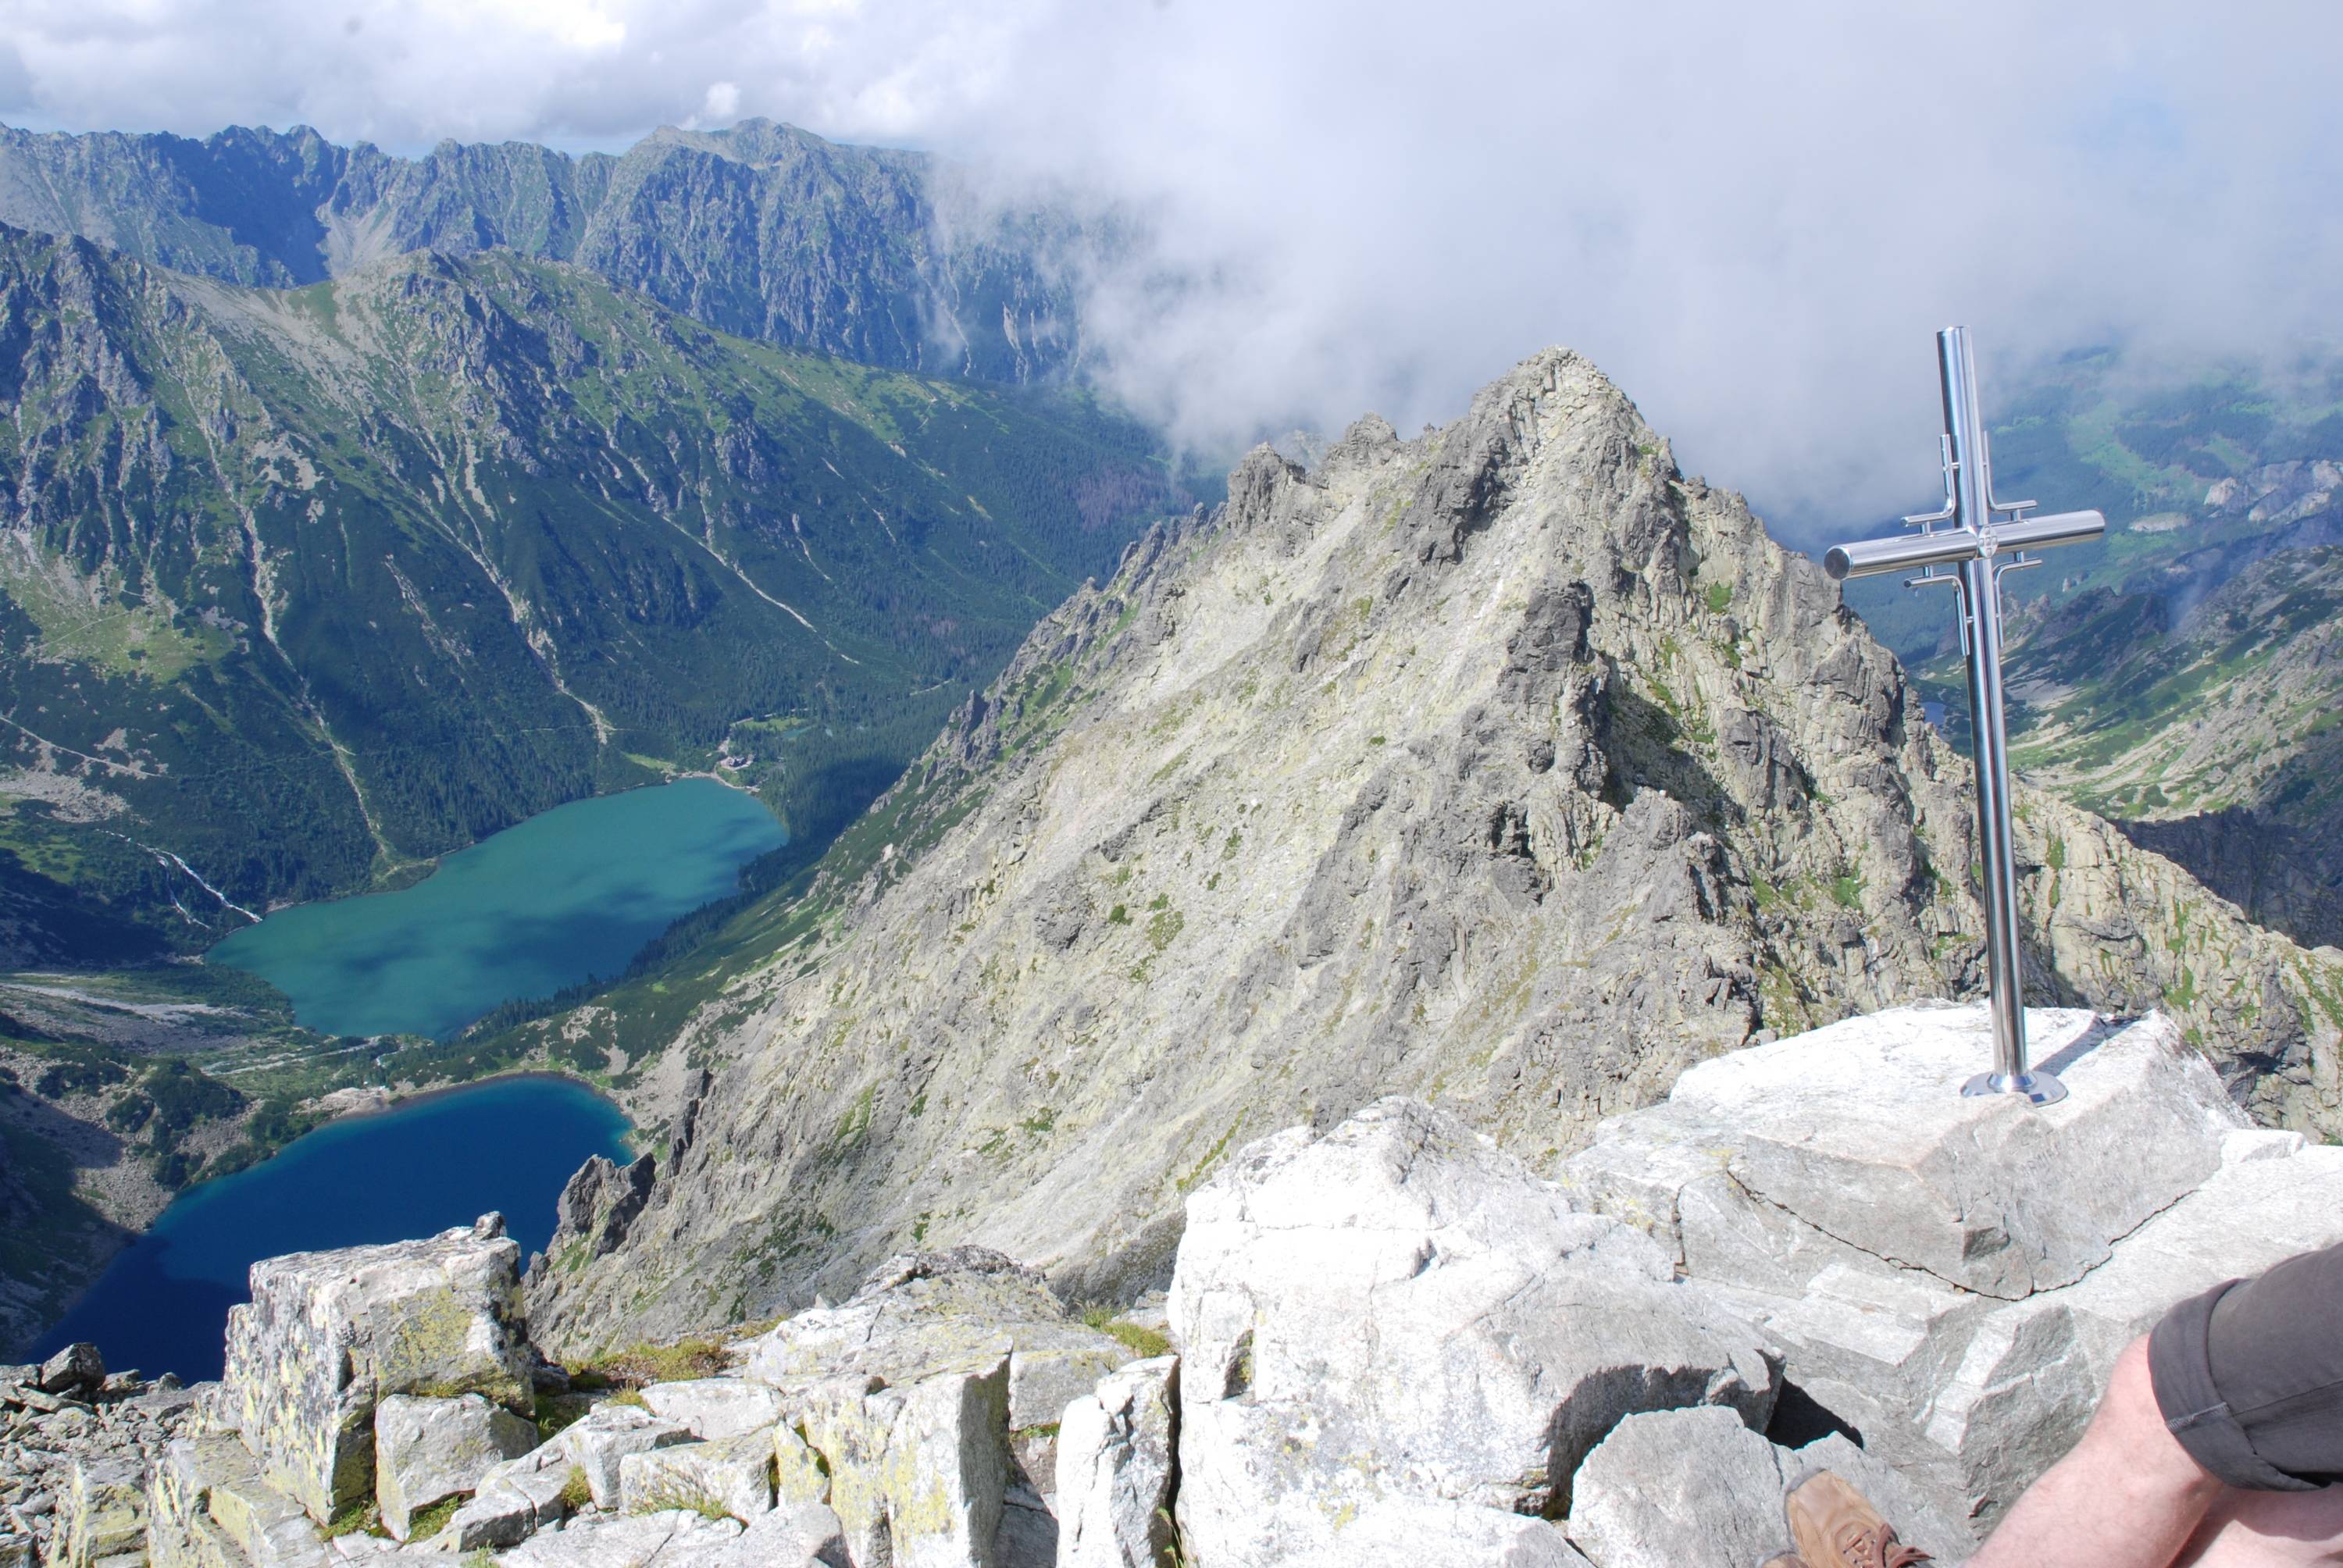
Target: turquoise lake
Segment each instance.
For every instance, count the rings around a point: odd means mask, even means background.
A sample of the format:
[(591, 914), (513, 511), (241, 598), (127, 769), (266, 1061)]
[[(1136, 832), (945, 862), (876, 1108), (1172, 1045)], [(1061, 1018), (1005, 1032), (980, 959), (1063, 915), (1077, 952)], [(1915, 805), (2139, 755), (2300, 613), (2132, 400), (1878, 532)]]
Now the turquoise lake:
[(291, 907), (233, 934), (209, 950), (206, 960), (258, 974), (289, 996), (301, 1023), (325, 1033), (355, 1036), (405, 1032), (446, 1039), (503, 1001), (546, 996), (591, 977), (612, 977), (675, 919), (734, 891), (741, 866), (788, 841), (780, 822), (754, 798), (703, 778), (562, 805), (446, 858), (427, 879), (398, 891)]
[(285, 1253), (417, 1238), (470, 1222), (485, 1211), (502, 1211), (525, 1261), (550, 1240), (558, 1193), (579, 1164), (597, 1152), (625, 1162), (627, 1121), (612, 1105), (579, 1084), (551, 1078), (509, 1078), (427, 1098), (383, 1113), (335, 1122), (308, 1134), (252, 1170), (195, 1187), (172, 1202), (153, 1230), (124, 1251), (65, 1318), (34, 1347), (40, 1357), (77, 1340), (97, 1343), (109, 1367), (175, 1372), (187, 1381), (219, 1376), (226, 1312), (246, 1299), (246, 1269), (256, 1259)]

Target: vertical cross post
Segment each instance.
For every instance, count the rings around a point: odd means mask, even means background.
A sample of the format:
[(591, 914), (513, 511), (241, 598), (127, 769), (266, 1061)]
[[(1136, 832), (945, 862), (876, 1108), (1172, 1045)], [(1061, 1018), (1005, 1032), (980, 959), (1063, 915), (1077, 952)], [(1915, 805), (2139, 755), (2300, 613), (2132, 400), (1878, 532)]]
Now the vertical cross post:
[(2002, 502), (1993, 494), (1990, 456), (1967, 329), (1956, 326), (1937, 334), (1945, 429), (1941, 448), (1946, 494), (1940, 511), (1904, 519), (1919, 533), (1835, 547), (1825, 555), (1825, 570), (1836, 579), (1918, 568), (1907, 588), (1946, 583), (1956, 587), (1966, 670), (1978, 802), (1987, 975), (1994, 1049), (1994, 1067), (1963, 1085), (1966, 1095), (2016, 1094), (2038, 1106), (2063, 1101), (2067, 1091), (2053, 1073), (2029, 1070), (2023, 1005), (2018, 900), (2001, 672), (2000, 578), (2007, 571), (2040, 563), (2025, 550), (2082, 542), (2102, 535), (2106, 520), (2095, 510), (2026, 518), (2036, 502)]

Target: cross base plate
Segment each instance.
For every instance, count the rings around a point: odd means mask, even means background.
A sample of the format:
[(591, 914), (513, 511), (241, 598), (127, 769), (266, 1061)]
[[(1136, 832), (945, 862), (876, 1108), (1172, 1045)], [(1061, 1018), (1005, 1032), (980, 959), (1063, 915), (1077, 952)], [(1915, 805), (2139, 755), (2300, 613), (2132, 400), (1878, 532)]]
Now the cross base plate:
[(1979, 1097), (2007, 1094), (2020, 1096), (2032, 1105), (2044, 1106), (2056, 1103), (2067, 1098), (2068, 1091), (2055, 1074), (2046, 1071), (2036, 1071), (2016, 1075), (1994, 1073), (1978, 1073), (1964, 1084), (1961, 1092), (1964, 1097)]

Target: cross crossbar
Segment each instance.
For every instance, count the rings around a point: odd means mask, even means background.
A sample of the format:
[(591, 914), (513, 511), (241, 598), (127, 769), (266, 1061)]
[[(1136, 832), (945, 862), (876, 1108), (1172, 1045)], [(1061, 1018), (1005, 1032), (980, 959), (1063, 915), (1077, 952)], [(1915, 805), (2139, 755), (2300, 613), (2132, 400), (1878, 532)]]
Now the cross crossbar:
[(1983, 865), (1987, 970), (1995, 1053), (1993, 1069), (1966, 1081), (1964, 1095), (2015, 1094), (2037, 1106), (2056, 1103), (2068, 1092), (2054, 1073), (2028, 1068), (2023, 1002), (2023, 968), (2001, 669), (2000, 578), (2009, 570), (2041, 564), (2028, 550), (2087, 542), (2104, 534), (2105, 518), (2094, 509), (2026, 518), (2036, 502), (2002, 502), (1993, 493), (1990, 456), (1967, 328), (1954, 327), (1936, 335), (1946, 430), (1940, 444), (1946, 492), (1941, 510), (1904, 519), (1917, 533), (1835, 546), (1824, 555), (1825, 570), (1835, 579), (1917, 569), (1907, 588), (1949, 583), (1956, 588), (1972, 723)]

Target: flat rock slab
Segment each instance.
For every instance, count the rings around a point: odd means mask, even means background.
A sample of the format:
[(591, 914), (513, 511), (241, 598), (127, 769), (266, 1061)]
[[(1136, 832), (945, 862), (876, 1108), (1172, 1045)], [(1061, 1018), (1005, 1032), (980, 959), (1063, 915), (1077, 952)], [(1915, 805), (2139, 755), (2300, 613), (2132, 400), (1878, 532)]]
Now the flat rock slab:
[(1967, 1340), (1957, 1362), (1928, 1404), (1915, 1462), (1946, 1457), (1955, 1491), (1979, 1516), (1991, 1519), (2077, 1440), (2122, 1351), (2176, 1302), (2230, 1279), (2254, 1276), (2288, 1257), (2343, 1241), (2343, 1147), (2305, 1145), (2298, 1133), (2253, 1132), (2231, 1141), (2232, 1164), (2118, 1245), (2113, 1261), (2074, 1285), (1997, 1308)]
[(701, 1535), (674, 1539), (653, 1561), (658, 1568), (856, 1568), (848, 1556), (838, 1516), (824, 1505), (805, 1504), (764, 1513), (736, 1536), (725, 1542)]
[(1533, 1515), (1548, 1507), (1584, 1453), (1630, 1412), (1716, 1402), (1762, 1423), (1774, 1398), (1773, 1370), (1758, 1335), (1698, 1287), (1680, 1282), (1662, 1249), (1626, 1223), (1574, 1210), (1567, 1197), (1450, 1115), (1410, 1100), (1377, 1101), (1324, 1136), (1296, 1128), (1247, 1146), (1191, 1199), (1169, 1309), (1181, 1344), (1178, 1518), (1190, 1550), (1205, 1563), (1269, 1563), (1332, 1547), (1336, 1526), (1393, 1497), (1454, 1503)]
[(1895, 1466), (1943, 1515), (1989, 1522), (2077, 1439), (2123, 1347), (2182, 1297), (2343, 1238), (2343, 1150), (2307, 1147), (2299, 1135), (2247, 1127), (2202, 1060), (2160, 1015), (2114, 1025), (2081, 1013), (2030, 1013), (2038, 1060), (2070, 1085), (2070, 1100), (2048, 1108), (1959, 1097), (1957, 1086), (1986, 1049), (1983, 1008), (1900, 1009), (1705, 1062), (1687, 1071), (1665, 1103), (1604, 1124), (1594, 1144), (1564, 1163), (1562, 1182), (1582, 1201), (1639, 1225), (1677, 1253), (1680, 1266), (1753, 1322), (1785, 1356), (1784, 1377)]
[(377, 1500), (383, 1523), (397, 1541), (408, 1540), (412, 1515), (448, 1497), (474, 1492), (492, 1467), (528, 1452), (538, 1444), (536, 1426), (476, 1393), (451, 1400), (390, 1394), (378, 1402), (375, 1417)]
[(269, 1485), (244, 1442), (230, 1432), (173, 1440), (148, 1477), (148, 1553), (155, 1568), (319, 1568), (332, 1560), (299, 1502)]
[[(2038, 1109), (2006, 1097), (1964, 1098), (1959, 1086), (1991, 1060), (1984, 1007), (1921, 1006), (1892, 1010), (1704, 1061), (1684, 1071), (1661, 1106), (1604, 1124), (1592, 1146), (1566, 1162), (1561, 1179), (1599, 1209), (1645, 1226), (1697, 1277), (1776, 1290), (1801, 1282), (1831, 1257), (1926, 1272), (1965, 1290), (2011, 1300), (2072, 1282), (2107, 1260), (2113, 1244), (2220, 1168), (2224, 1138), (2247, 1125), (2207, 1063), (2160, 1013), (2121, 1026), (2086, 1012), (2028, 1010), (2036, 1064), (2056, 1070), (2071, 1093), (2062, 1104)], [(1753, 1209), (1785, 1216), (1767, 1251), (1801, 1250), (1798, 1279), (1764, 1277), (1764, 1259), (1749, 1256)]]
[(890, 1382), (907, 1382), (948, 1369), (987, 1370), (1005, 1356), (1012, 1357), (1010, 1398), (1015, 1425), (1052, 1422), (1065, 1402), (1137, 1354), (1116, 1340), (1071, 1319), (1039, 1272), (984, 1248), (962, 1248), (893, 1257), (870, 1272), (846, 1303), (803, 1311), (751, 1343), (744, 1375), (780, 1391), (784, 1398), (811, 1384), (843, 1377), (875, 1376)]
[(753, 1432), (709, 1442), (687, 1442), (626, 1454), (619, 1466), (621, 1505), (628, 1512), (654, 1512), (677, 1508), (724, 1513), (746, 1524), (774, 1507), (774, 1445), (769, 1432)]
[(379, 1400), (393, 1393), (479, 1394), (517, 1412), (533, 1408), (531, 1362), (519, 1286), (519, 1251), (493, 1214), (473, 1226), (417, 1241), (282, 1256), (256, 1262), (248, 1272), (252, 1301), (230, 1312), (221, 1402), (271, 1480), (324, 1523), (343, 1505), (367, 1498), (375, 1487), (373, 1420)]
[(710, 1555), (739, 1542), (742, 1527), (731, 1519), (710, 1521), (695, 1513), (679, 1510), (604, 1519), (580, 1518), (558, 1530), (538, 1533), (498, 1560), (522, 1568), (647, 1568), (655, 1562), (662, 1568), (690, 1568), (717, 1560)]
[(639, 1392), (645, 1407), (661, 1418), (681, 1423), (699, 1438), (709, 1441), (769, 1431), (781, 1420), (783, 1403), (778, 1391), (765, 1384), (739, 1378), (708, 1378), (646, 1385)]
[(1573, 1547), (1559, 1526), (1543, 1520), (1445, 1500), (1389, 1497), (1369, 1504), (1355, 1516), (1338, 1524), (1326, 1544), (1282, 1561), (1290, 1568), (1587, 1568), (1587, 1559)]
[(126, 1552), (143, 1549), (146, 1535), (145, 1473), (143, 1466), (132, 1456), (75, 1457), (69, 1462), (65, 1484), (57, 1491), (49, 1558), (52, 1562), (81, 1568)]

